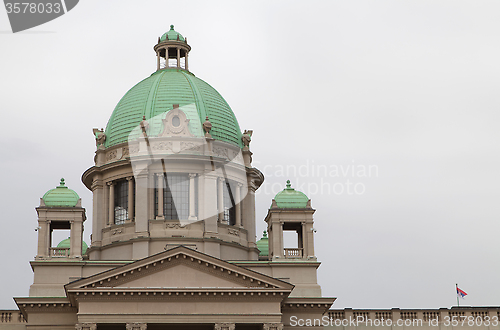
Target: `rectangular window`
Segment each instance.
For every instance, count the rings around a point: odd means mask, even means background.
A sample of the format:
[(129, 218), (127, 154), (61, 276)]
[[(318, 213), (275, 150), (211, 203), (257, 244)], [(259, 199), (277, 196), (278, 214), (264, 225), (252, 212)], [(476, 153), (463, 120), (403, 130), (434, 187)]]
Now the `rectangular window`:
[[(165, 219), (174, 220), (187, 220), (189, 216), (189, 187), (190, 187), (188, 174), (168, 173), (163, 176), (162, 187), (163, 185), (163, 215)], [(155, 215), (158, 215), (158, 206), (160, 194), (158, 190), (160, 186), (158, 180), (160, 180), (162, 176), (157, 176), (155, 182)]]
[(236, 217), (235, 198), (234, 200), (235, 194), (235, 190), (236, 184), (226, 179), (223, 185), (223, 203), (224, 207), (223, 212), (223, 223), (231, 225), (235, 225), (236, 221)]
[(120, 180), (115, 183), (114, 192), (114, 224), (123, 224), (128, 218), (128, 180)]

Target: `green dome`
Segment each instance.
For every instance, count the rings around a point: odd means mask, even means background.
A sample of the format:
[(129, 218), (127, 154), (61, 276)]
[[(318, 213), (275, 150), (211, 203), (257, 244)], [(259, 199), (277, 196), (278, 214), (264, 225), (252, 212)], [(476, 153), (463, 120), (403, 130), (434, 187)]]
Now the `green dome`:
[(277, 194), (274, 199), (276, 202), (278, 208), (307, 208), (309, 199), (305, 194), (292, 188), (291, 187), (290, 180), (287, 180), (286, 188), (282, 191)]
[[(61, 241), (57, 246), (59, 248), (70, 248), (70, 239), (68, 236), (68, 238)], [(82, 255), (85, 255), (88, 248), (88, 245), (84, 242), (86, 241), (82, 241)]]
[(204, 136), (202, 125), (207, 116), (212, 125), (210, 133), (214, 139), (224, 141), (242, 147), (241, 130), (232, 110), (222, 96), (212, 87), (204, 81), (196, 77), (191, 73), (182, 69), (172, 68), (157, 71), (131, 88), (122, 98), (115, 108), (107, 125), (105, 147), (109, 147), (139, 137), (140, 131), (139, 126), (144, 116), (149, 122), (150, 126), (149, 136), (159, 135), (163, 131), (162, 119), (166, 117), (164, 113), (172, 109), (174, 104), (179, 104), (180, 109), (185, 112), (190, 121), (189, 126), (191, 133), (200, 137)]
[(177, 40), (177, 38), (178, 36), (180, 41), (185, 41), (184, 37), (179, 33), (174, 30), (174, 25), (170, 25), (170, 30), (162, 35), (160, 38), (160, 42), (162, 42), (166, 40)]
[(60, 185), (55, 188), (50, 190), (44, 194), (42, 198), (46, 206), (51, 207), (75, 207), (80, 199), (79, 195), (74, 191), (65, 186), (64, 178), (61, 178)]
[(269, 254), (269, 247), (267, 233), (265, 230), (263, 233), (263, 237), (256, 243), (257, 247), (260, 251), (259, 255), (262, 256), (268, 256)]

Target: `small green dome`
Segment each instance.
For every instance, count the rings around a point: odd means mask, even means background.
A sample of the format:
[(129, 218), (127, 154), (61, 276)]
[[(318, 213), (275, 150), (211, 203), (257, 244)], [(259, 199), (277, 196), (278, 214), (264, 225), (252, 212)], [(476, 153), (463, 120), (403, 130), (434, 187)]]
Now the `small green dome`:
[(260, 251), (259, 255), (262, 256), (268, 256), (269, 254), (269, 247), (267, 233), (265, 230), (263, 233), (263, 237), (256, 243), (257, 247)]
[(276, 202), (278, 208), (307, 208), (309, 199), (305, 194), (292, 188), (291, 187), (290, 180), (287, 180), (286, 188), (282, 191), (277, 194), (274, 199)]
[(242, 148), (241, 131), (235, 115), (226, 101), (214, 88), (188, 71), (181, 69), (172, 68), (157, 71), (134, 86), (124, 95), (115, 108), (108, 122), (105, 132), (106, 136), (105, 147), (113, 146), (139, 137), (141, 132), (138, 128), (144, 116), (149, 123), (150, 135), (155, 137), (163, 131), (162, 121), (165, 117), (165, 113), (173, 109), (173, 104), (178, 104), (189, 120), (189, 128), (192, 134), (198, 137), (204, 137), (202, 125), (207, 116), (212, 125), (210, 133), (214, 139), (231, 143)]
[(174, 25), (170, 25), (170, 30), (162, 35), (160, 38), (160, 42), (171, 40), (177, 40), (178, 37), (180, 41), (185, 41), (184, 37), (179, 33), (174, 30)]
[(64, 178), (61, 178), (60, 185), (55, 188), (50, 190), (46, 192), (42, 198), (46, 206), (51, 207), (75, 207), (80, 199), (79, 195), (74, 191), (65, 186)]
[[(61, 241), (57, 246), (59, 248), (70, 248), (70, 239), (68, 236), (68, 238)], [(88, 245), (84, 242), (86, 241), (82, 241), (82, 255), (85, 255), (88, 248)]]

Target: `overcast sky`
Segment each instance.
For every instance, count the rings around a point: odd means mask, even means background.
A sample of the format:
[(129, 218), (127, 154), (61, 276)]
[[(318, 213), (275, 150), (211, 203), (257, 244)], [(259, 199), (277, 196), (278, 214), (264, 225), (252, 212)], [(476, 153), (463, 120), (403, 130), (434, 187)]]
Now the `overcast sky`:
[(242, 129), (253, 129), (254, 165), (262, 170), (267, 178), (257, 195), (257, 230), (259, 237), (266, 226), (263, 220), (274, 196), (290, 178), (292, 185), (309, 196), (315, 209), (316, 253), (322, 264), (317, 274), (324, 295), (337, 297), (335, 308), (434, 308), (456, 306), (455, 282), (469, 294), (463, 304), (500, 306), (499, 264), (500, 196), (500, 26), (498, 1), (194, 1), (107, 1), (83, 0), (65, 16), (22, 33), (12, 34), (5, 9), (0, 9), (0, 109), (3, 120), (0, 148), (1, 189), (0, 194), (0, 248), (2, 267), (0, 274), (0, 308), (15, 308), (12, 296), (27, 296), (33, 277), (29, 262), (37, 254), (36, 207), (46, 191), (57, 186), (61, 177), (81, 196), (89, 218), (85, 230), (85, 241), (90, 244), (92, 197), (79, 178), (93, 163), (95, 147), (92, 127), (104, 127), (116, 104), (129, 89), (157, 69), (153, 46), (171, 23), (191, 44), (190, 70), (220, 92), (235, 112)]

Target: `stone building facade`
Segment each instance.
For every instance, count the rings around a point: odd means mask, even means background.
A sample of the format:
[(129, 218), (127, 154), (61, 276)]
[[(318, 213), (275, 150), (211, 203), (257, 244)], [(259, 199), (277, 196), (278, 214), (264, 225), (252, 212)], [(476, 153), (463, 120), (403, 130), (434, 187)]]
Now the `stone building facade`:
[[(20, 311), (4, 311), (9, 328), (44, 329), (225, 329), (261, 329), (278, 330), (288, 327), (287, 318), (298, 313), (310, 317), (322, 317), (336, 298), (322, 297), (316, 274), (319, 263), (314, 255), (313, 209), (308, 198), (288, 185), (273, 201), (266, 218), (269, 234), (267, 254), (258, 249), (256, 239), (255, 193), (264, 180), (263, 174), (252, 165), (251, 130), (242, 131), (231, 108), (216, 90), (188, 70), (188, 56), (191, 49), (186, 39), (172, 27), (155, 44), (157, 70), (127, 92), (113, 111), (106, 128), (92, 130), (96, 140), (95, 164), (81, 175), (83, 183), (93, 194), (92, 235), (88, 250), (83, 240), (83, 226), (89, 220), (77, 193), (67, 187), (64, 181), (43, 196), (38, 207), (38, 251), (31, 265), (35, 276), (28, 297), (14, 297)], [(298, 246), (291, 248), (284, 246), (283, 231), (296, 231)], [(69, 230), (70, 238), (58, 244), (51, 239), (56, 230)]]

